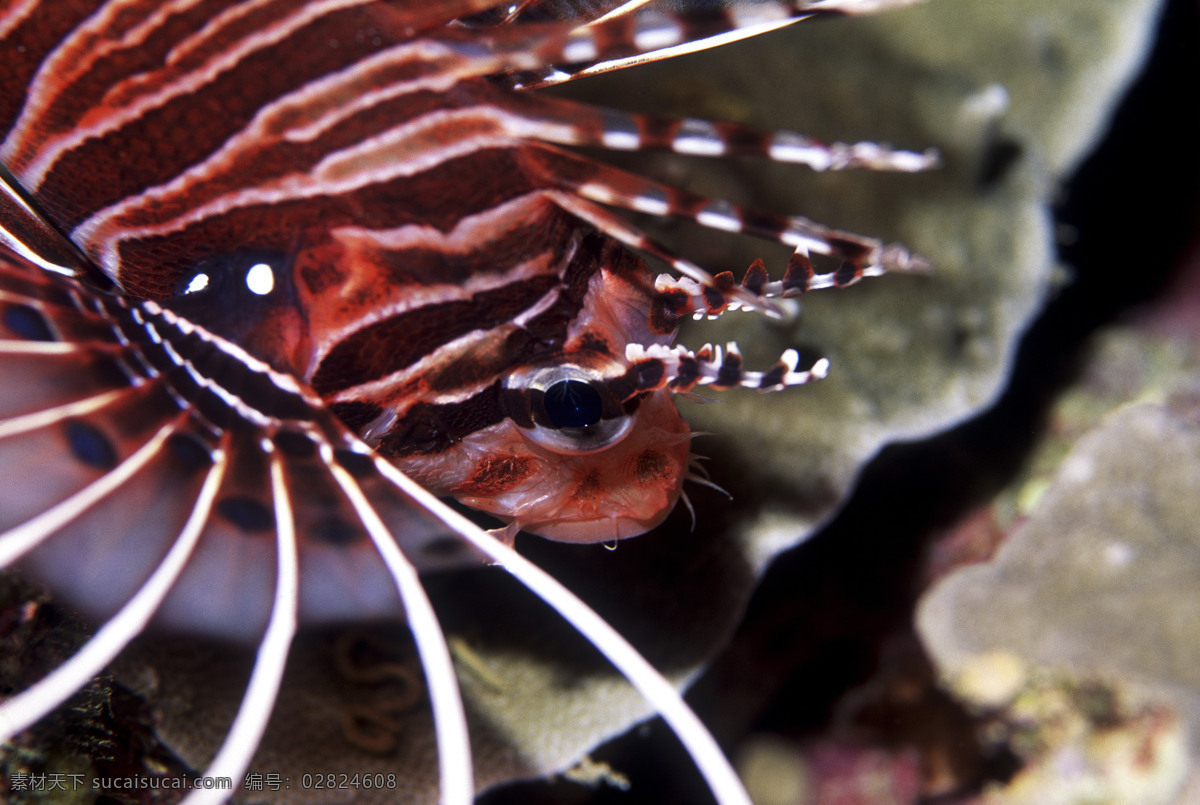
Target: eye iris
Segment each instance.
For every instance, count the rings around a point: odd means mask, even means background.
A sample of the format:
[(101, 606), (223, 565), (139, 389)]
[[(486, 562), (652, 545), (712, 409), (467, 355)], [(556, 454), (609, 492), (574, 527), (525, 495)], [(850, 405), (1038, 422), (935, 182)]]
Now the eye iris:
[(576, 380), (564, 380), (553, 384), (545, 390), (544, 403), (546, 414), (558, 428), (583, 428), (599, 422), (602, 414), (602, 402), (599, 394), (587, 383)]

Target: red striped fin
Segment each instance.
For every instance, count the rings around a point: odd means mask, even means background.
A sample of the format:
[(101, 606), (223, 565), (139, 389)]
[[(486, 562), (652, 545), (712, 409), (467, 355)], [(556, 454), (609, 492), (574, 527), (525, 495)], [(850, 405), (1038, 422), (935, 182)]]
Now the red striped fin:
[(574, 29), (562, 44), (559, 53), (544, 53), (544, 58), (552, 65), (543, 70), (516, 72), (511, 77), (511, 86), (527, 89), (560, 83), (588, 75), (625, 68), (646, 61), (657, 60), (716, 47), (767, 32), (813, 17), (876, 13), (922, 0), (767, 0), (763, 2), (737, 2), (721, 7), (689, 11), (664, 10), (652, 3), (627, 2), (592, 24)]
[(632, 344), (627, 352), (632, 372), (645, 373), (652, 364), (664, 387), (679, 393), (691, 392), (697, 385), (705, 385), (715, 390), (743, 387), (765, 392), (778, 390), (790, 386), (801, 385), (826, 377), (829, 365), (828, 359), (819, 359), (808, 370), (798, 370), (799, 357), (795, 350), (787, 350), (770, 369), (762, 372), (746, 370), (743, 366), (740, 350), (735, 343), (728, 343), (724, 349), (708, 344), (696, 352), (680, 346), (671, 348), (659, 346), (647, 348)]
[[(597, 223), (598, 214), (587, 215), (588, 201), (658, 216), (688, 219), (708, 228), (749, 235), (791, 246), (798, 255), (820, 254), (839, 259), (844, 266), (835, 273), (853, 274), (855, 278), (879, 275), (888, 271), (924, 270), (927, 266), (923, 258), (914, 257), (902, 246), (827, 227), (800, 216), (787, 216), (759, 211), (675, 188), (638, 175), (549, 148), (541, 148), (536, 152), (541, 171), (563, 188), (572, 191), (572, 199), (562, 204), (627, 244), (667, 260), (678, 271), (709, 286), (715, 285), (711, 277), (673, 255), (640, 232), (635, 236), (618, 234), (619, 227), (629, 227), (615, 222), (608, 228)], [(751, 310), (764, 306), (751, 295), (735, 290), (736, 300)], [(809, 288), (851, 284), (843, 281), (822, 283), (814, 281)]]
[[(717, 122), (693, 118), (672, 118), (635, 114), (544, 95), (523, 93), (506, 98), (505, 112), (518, 118), (507, 125), (515, 133), (524, 131), (532, 138), (564, 145), (592, 147), (616, 151), (664, 151), (683, 155), (716, 158), (736, 156), (757, 156), (787, 164), (801, 164), (818, 171), (861, 168), (873, 170), (911, 172), (927, 170), (937, 166), (937, 154), (931, 150), (921, 153), (899, 150), (869, 142), (828, 144), (792, 131), (765, 131), (729, 122)], [(523, 128), (518, 120), (528, 121)]]

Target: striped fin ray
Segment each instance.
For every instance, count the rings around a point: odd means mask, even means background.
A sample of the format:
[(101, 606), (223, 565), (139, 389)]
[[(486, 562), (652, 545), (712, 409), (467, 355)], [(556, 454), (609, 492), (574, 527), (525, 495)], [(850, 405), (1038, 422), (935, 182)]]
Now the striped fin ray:
[(798, 370), (799, 355), (794, 349), (786, 351), (774, 366), (763, 372), (744, 370), (740, 349), (732, 341), (724, 348), (707, 344), (696, 352), (683, 347), (668, 348), (658, 345), (648, 348), (630, 344), (627, 355), (634, 371), (645, 371), (646, 364), (654, 364), (660, 367), (661, 382), (676, 392), (685, 393), (692, 391), (697, 385), (706, 385), (715, 390), (743, 387), (765, 392), (807, 383), (825, 377), (829, 364), (828, 360), (820, 359), (808, 370)]
[(796, 132), (784, 131), (765, 131), (729, 122), (717, 122), (693, 118), (672, 118), (636, 114), (545, 95), (523, 93), (507, 96), (505, 112), (529, 120), (528, 131), (542, 141), (575, 146), (584, 146), (616, 151), (665, 151), (687, 156), (719, 158), (738, 156), (761, 156), (783, 164), (801, 164), (818, 171), (863, 168), (888, 171), (917, 172), (936, 167), (937, 160), (935, 152), (918, 153), (894, 149), (869, 142), (827, 144)]
[(510, 4), (507, 11), (483, 16), (471, 22), (484, 23), (471, 29), (472, 41), (483, 42), (493, 51), (520, 54), (537, 52), (546, 64), (533, 70), (514, 63), (506, 79), (512, 88), (529, 89), (561, 83), (589, 75), (623, 69), (636, 64), (712, 48), (764, 33), (813, 17), (871, 14), (922, 0), (770, 0), (751, 2), (710, 3), (701, 8), (680, 10), (660, 1), (632, 0), (625, 2), (579, 3), (555, 1)]
[[(99, 66), (25, 107), (0, 154), (36, 201), (104, 270), (137, 296), (163, 297), (177, 292), (176, 283), (205, 250), (226, 254), (244, 246), (250, 231), (259, 245), (291, 249), (298, 233), (343, 222), (363, 225), (362, 212), (406, 186), (411, 190), (387, 206), (388, 226), (410, 220), (445, 226), (428, 206), (429, 192), (411, 192), (421, 179), (433, 186), (448, 171), (479, 172), (469, 164), (490, 160), (486, 152), (525, 150), (533, 139), (625, 149), (665, 148), (683, 153), (763, 153), (776, 161), (799, 161), (823, 167), (858, 166), (919, 171), (933, 164), (933, 157), (863, 144), (826, 146), (786, 133), (773, 135), (697, 121), (661, 121), (503, 93), (476, 78), (502, 69), (495, 49), (452, 47), (452, 28), (426, 38), (387, 44), (387, 25), (374, 24), (383, 43), (337, 50), (336, 57), (313, 57), (283, 74), (261, 72), (279, 52), (312, 52), (308, 38), (338, 36), (339, 25), (356, 31), (367, 11), (347, 0), (280, 18), (264, 31), (246, 28), (245, 15), (235, 17), (227, 37), (207, 35), (225, 49), (202, 59), (209, 44), (188, 42), (183, 55), (160, 66), (116, 59), (123, 76), (96, 107), (87, 80)], [(591, 161), (562, 155), (541, 166), (513, 165), (527, 177), (525, 189), (508, 182), (479, 197), (479, 208), (500, 202), (498, 195), (555, 183), (592, 200), (653, 213), (689, 217), (716, 228), (738, 230), (858, 262), (867, 253), (880, 255), (879, 244), (797, 219), (783, 219), (684, 194)], [(221, 110), (183, 143), (141, 157), (151, 132), (178, 126), (208, 105)], [(685, 273), (708, 285), (711, 279), (691, 265)], [(231, 99), (227, 87), (236, 80), (243, 89)], [(515, 24), (500, 33), (545, 26)], [(59, 107), (91, 110), (60, 114)]]
[[(19, 558), (42, 578), (88, 570), (85, 579), (66, 586), (102, 609), (100, 588), (114, 611), (93, 639), (49, 676), (0, 706), (1, 739), (30, 726), (103, 669), (155, 615), (182, 618), (194, 626), (197, 607), (209, 606), (209, 628), (228, 633), (263, 631), (263, 640), (242, 708), (212, 766), (212, 772), (240, 779), (252, 758), (273, 707), (291, 639), (302, 611), (337, 600), (352, 602), (340, 615), (400, 611), (395, 592), (368, 602), (354, 592), (370, 585), (365, 565), (377, 549), (355, 530), (357, 523), (393, 554), (374, 571), (382, 587), (398, 587), (429, 675), (444, 769), (443, 786), (449, 802), (467, 803), (473, 796), (465, 723), (443, 636), (413, 569), (387, 533), (445, 535), (445, 528), (428, 520), (405, 496), (393, 494), (384, 506), (372, 504), (342, 462), (361, 470), (369, 465), (361, 444), (319, 407), (306, 418), (295, 400), (270, 401), (255, 427), (246, 401), (196, 376), (205, 356), (178, 335), (190, 329), (150, 303), (140, 308), (88, 295), (82, 288), (63, 288), (82, 309), (45, 304), (66, 281), (36, 274), (4, 255), (3, 318), (9, 339), (0, 342), (0, 375), (13, 380), (28, 376), (21, 344), (62, 344), (79, 348), (61, 354), (121, 355), (143, 370), (129, 386), (46, 407), (25, 391), (5, 406), (32, 409), (0, 420), (0, 466), (7, 474), (37, 468), (36, 485), (61, 500), (34, 499), (32, 516), (6, 503), (5, 520), (19, 520), (0, 535), (0, 568)], [(98, 317), (110, 319), (109, 343), (77, 344), (67, 340), (71, 319)], [(218, 397), (229, 409), (225, 427), (215, 427), (206, 414), (220, 419)], [(347, 496), (341, 506), (329, 496), (340, 488)], [(274, 587), (270, 581), (271, 553), (277, 557)], [(213, 587), (222, 578), (232, 582), (224, 592)], [(301, 593), (302, 580), (320, 601)], [(232, 385), (250, 390), (251, 385), (235, 377)], [(149, 335), (145, 340), (132, 337), (139, 327)], [(64, 430), (68, 446), (53, 444)], [(274, 530), (273, 548), (261, 535)], [(365, 543), (354, 559), (353, 541)], [(151, 545), (162, 544), (161, 562)]]
[[(710, 229), (749, 235), (790, 246), (796, 251), (789, 267), (794, 272), (802, 268), (811, 278), (803, 288), (792, 282), (788, 286), (801, 290), (848, 285), (865, 276), (877, 276), (889, 271), (927, 270), (929, 264), (922, 258), (913, 256), (901, 246), (827, 227), (802, 217), (768, 213), (685, 191), (603, 164), (547, 147), (538, 149), (535, 158), (542, 159), (541, 172), (571, 195), (564, 204), (594, 223), (599, 214), (583, 214), (592, 202), (660, 216), (686, 219)], [(677, 270), (711, 288), (716, 284), (708, 273), (686, 263), (635, 227), (615, 223), (599, 227), (631, 246), (666, 260)], [(813, 253), (837, 258), (842, 266), (822, 279), (812, 275), (809, 257)], [(758, 307), (751, 296), (739, 293), (739, 301), (751, 308)], [(636, 234), (617, 236), (617, 229), (622, 226)], [(567, 192), (555, 196), (563, 200)]]
[(84, 276), (88, 271), (87, 261), (74, 245), (63, 237), (54, 225), (41, 216), (5, 169), (0, 164), (0, 245), (43, 269), (70, 276)]

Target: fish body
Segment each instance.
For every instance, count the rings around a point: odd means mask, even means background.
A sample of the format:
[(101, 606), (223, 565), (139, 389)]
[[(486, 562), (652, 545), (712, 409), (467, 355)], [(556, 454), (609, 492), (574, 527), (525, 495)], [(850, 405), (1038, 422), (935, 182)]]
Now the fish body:
[[(631, 115), (544, 96), (535, 89), (713, 36), (820, 14), (849, 13), (891, 3), (792, 2), (689, 14), (635, 8), (609, 19), (617, 4), (522, 3), (498, 10), (478, 0), (385, 3), (380, 0), (12, 0), (0, 7), (3, 196), (0, 205), (0, 566), (18, 564), (104, 624), (96, 638), (58, 672), (0, 706), (6, 737), (34, 721), (94, 674), (148, 623), (262, 642), (244, 706), (212, 768), (244, 773), (270, 710), (296, 624), (406, 613), (422, 656), (437, 721), (447, 802), (472, 789), (461, 709), (446, 646), (416, 574), (490, 559), (502, 563), (571, 619), (585, 610), (508, 548), (518, 529), (568, 542), (607, 542), (648, 532), (673, 510), (692, 471), (691, 435), (673, 400), (699, 386), (779, 389), (823, 375), (823, 361), (804, 370), (792, 351), (763, 371), (746, 370), (736, 349), (674, 347), (680, 322), (740, 308), (779, 316), (778, 298), (921, 264), (903, 249), (791, 217), (756, 212), (675, 189), (570, 150), (571, 146), (721, 155), (748, 154), (830, 168), (924, 169), (934, 158), (865, 144), (828, 146), (796, 135), (760, 133), (732, 124)], [(654, 241), (611, 208), (672, 217), (788, 243), (797, 250), (780, 280), (755, 263), (742, 278), (710, 273)], [(589, 620), (583, 631), (679, 719), (688, 713), (666, 683)], [(743, 796), (710, 746), (700, 764), (727, 802)], [(491, 536), (446, 507), (441, 496), (497, 517), (502, 528)], [(664, 260), (673, 273), (653, 277), (641, 255)], [(835, 270), (817, 273), (811, 254), (835, 258)]]

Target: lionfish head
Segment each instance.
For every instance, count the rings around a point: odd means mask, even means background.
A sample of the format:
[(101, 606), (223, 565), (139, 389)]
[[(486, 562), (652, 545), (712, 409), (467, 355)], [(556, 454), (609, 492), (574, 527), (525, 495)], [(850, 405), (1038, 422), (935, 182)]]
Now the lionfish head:
[[(658, 296), (639, 259), (595, 235), (574, 238), (563, 259), (581, 309), (560, 342), (522, 349), (494, 388), (499, 422), (473, 432), (440, 454), (411, 458), (405, 468), (432, 488), (442, 488), (468, 506), (491, 513), (528, 532), (561, 541), (596, 542), (638, 535), (650, 530), (669, 514), (679, 497), (690, 459), (690, 428), (677, 411), (662, 361), (638, 359), (641, 349), (670, 342), (676, 327), (655, 313)], [(473, 355), (465, 360), (473, 366), (492, 357)]]
[[(501, 244), (488, 264), (456, 284), (423, 275), (415, 242), (427, 249), (449, 249), (446, 237), (409, 233), (381, 236), (352, 229), (333, 233), (333, 245), (302, 250), (291, 264), (291, 290), (280, 297), (300, 302), (306, 345), (275, 349), (276, 364), (304, 377), (357, 435), (429, 490), (505, 520), (509, 540), (519, 530), (566, 542), (604, 542), (643, 534), (664, 520), (678, 502), (692, 459), (689, 428), (672, 399), (703, 384), (716, 389), (742, 385), (765, 391), (802, 383), (825, 372), (822, 360), (807, 371), (796, 371), (797, 355), (789, 353), (767, 372), (743, 371), (737, 348), (690, 350), (670, 346), (686, 316), (716, 317), (732, 307), (776, 311), (770, 298), (812, 281), (811, 266), (796, 267), (781, 282), (771, 283), (758, 262), (737, 285), (731, 274), (652, 278), (642, 258), (539, 197), (519, 197), (456, 227), (495, 244), (523, 231), (536, 213), (539, 244), (523, 242), (518, 256)], [(270, 354), (282, 328), (269, 313), (263, 339), (236, 325), (239, 344), (253, 343), (256, 355)], [(191, 315), (219, 327), (211, 310)]]

